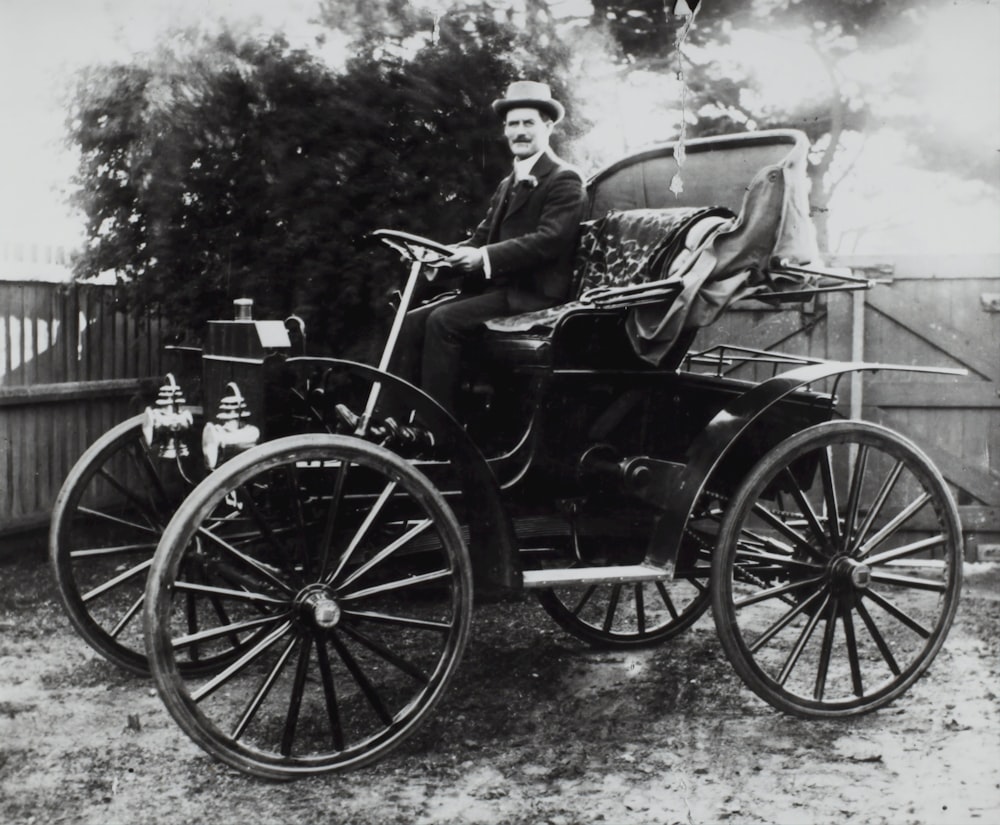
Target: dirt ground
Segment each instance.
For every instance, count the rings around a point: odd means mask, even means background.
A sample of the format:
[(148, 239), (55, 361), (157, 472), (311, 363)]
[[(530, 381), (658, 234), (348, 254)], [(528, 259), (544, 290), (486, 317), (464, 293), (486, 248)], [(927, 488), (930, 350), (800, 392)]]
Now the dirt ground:
[(219, 764), (195, 747), (170, 720), (149, 682), (120, 672), (76, 637), (57, 602), (41, 550), (31, 547), (0, 556), (0, 823), (316, 823), (353, 825), (493, 823), (541, 825), (715, 823), (994, 823), (1000, 812), (1000, 566), (967, 564), (965, 592), (955, 627), (929, 673), (893, 706), (848, 722), (810, 722), (780, 715), (744, 688), (724, 658), (709, 615), (681, 638), (658, 648), (634, 653), (592, 651), (559, 630), (532, 599), (477, 607), (472, 641), (446, 699), (421, 732), (377, 766), (346, 774), (279, 783), (252, 779)]

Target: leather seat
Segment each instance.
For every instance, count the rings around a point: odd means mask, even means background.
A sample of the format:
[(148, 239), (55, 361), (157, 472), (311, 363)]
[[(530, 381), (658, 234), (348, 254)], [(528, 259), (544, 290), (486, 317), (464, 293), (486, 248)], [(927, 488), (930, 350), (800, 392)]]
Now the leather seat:
[[(589, 290), (629, 286), (667, 278), (686, 264), (712, 232), (732, 220), (732, 213), (722, 208), (643, 209), (610, 212), (602, 218), (583, 225), (575, 262), (571, 293), (575, 300), (542, 310), (487, 321), (484, 345), (488, 357), (514, 369), (546, 369), (552, 366), (556, 332), (572, 319), (577, 327), (586, 328), (595, 334), (615, 334), (621, 325), (613, 320), (622, 318), (628, 307), (615, 309), (609, 322), (609, 311), (585, 300)], [(617, 352), (619, 341), (607, 341), (608, 346)], [(594, 315), (589, 324), (588, 315)]]

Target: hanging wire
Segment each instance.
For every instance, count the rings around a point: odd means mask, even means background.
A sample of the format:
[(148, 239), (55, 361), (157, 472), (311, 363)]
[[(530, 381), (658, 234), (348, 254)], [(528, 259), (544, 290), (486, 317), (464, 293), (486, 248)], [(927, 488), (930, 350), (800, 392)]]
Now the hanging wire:
[(686, 158), (685, 147), (687, 120), (687, 103), (688, 89), (685, 78), (683, 48), (689, 33), (693, 26), (701, 3), (696, 3), (693, 9), (683, 0), (675, 0), (672, 4), (674, 16), (685, 16), (686, 20), (679, 30), (675, 39), (676, 76), (681, 86), (680, 110), (681, 118), (679, 136), (674, 148), (674, 158), (677, 164), (677, 171), (671, 179), (669, 190), (678, 196), (683, 190), (682, 169)]

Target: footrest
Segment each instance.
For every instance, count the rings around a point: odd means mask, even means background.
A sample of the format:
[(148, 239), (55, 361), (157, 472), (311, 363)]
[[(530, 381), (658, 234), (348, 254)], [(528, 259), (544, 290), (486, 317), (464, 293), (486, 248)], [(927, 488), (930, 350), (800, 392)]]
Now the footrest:
[(544, 589), (556, 587), (588, 586), (593, 584), (642, 582), (651, 581), (666, 581), (673, 578), (673, 568), (662, 568), (647, 564), (629, 565), (563, 568), (543, 570), (531, 570), (523, 572), (523, 586), (527, 589)]

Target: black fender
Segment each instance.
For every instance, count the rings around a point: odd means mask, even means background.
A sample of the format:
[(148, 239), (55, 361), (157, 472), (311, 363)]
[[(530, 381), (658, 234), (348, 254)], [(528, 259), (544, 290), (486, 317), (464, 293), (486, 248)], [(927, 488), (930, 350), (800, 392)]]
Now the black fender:
[[(430, 396), (405, 380), (368, 365), (344, 359), (305, 356), (286, 359), (285, 366), (296, 371), (314, 368), (339, 370), (374, 385), (381, 384), (417, 413), (421, 420), (434, 434), (436, 443), (457, 470), (469, 534), (473, 572), (477, 588), (481, 586), (520, 589), (523, 581), (522, 571), (514, 526), (501, 499), (501, 489), (496, 477), (482, 453), (456, 419)], [(413, 462), (419, 470), (420, 462)]]
[(688, 447), (682, 469), (677, 473), (665, 511), (654, 526), (645, 562), (664, 568), (673, 569), (692, 510), (713, 474), (725, 457), (753, 423), (778, 402), (795, 391), (819, 381), (853, 372), (886, 370), (924, 372), (943, 374), (963, 374), (965, 371), (877, 363), (829, 361), (804, 365), (768, 379), (748, 390), (715, 415)]

